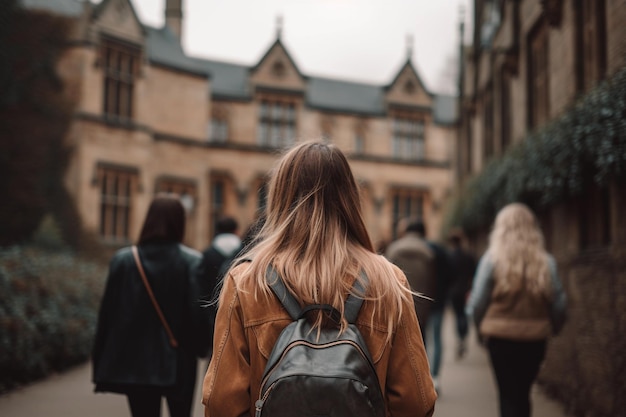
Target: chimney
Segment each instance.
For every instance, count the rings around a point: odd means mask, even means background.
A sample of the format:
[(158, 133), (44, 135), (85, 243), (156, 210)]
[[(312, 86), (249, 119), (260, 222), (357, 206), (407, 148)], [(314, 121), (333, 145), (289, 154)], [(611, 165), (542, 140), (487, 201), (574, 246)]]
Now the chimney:
[(182, 0), (166, 0), (165, 13), (165, 25), (182, 41), (182, 16), (183, 18), (182, 9)]

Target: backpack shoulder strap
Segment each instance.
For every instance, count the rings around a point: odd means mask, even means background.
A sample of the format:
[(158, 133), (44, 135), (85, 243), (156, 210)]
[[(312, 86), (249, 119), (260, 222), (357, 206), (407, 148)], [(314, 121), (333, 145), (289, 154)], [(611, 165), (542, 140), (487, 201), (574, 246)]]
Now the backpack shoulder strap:
[(354, 295), (355, 293), (365, 295), (365, 291), (364, 284), (368, 284), (368, 278), (364, 271), (360, 272), (361, 281), (357, 278), (354, 283), (352, 289), (351, 293), (348, 297), (345, 303), (344, 315), (348, 323), (354, 324), (364, 300), (361, 298)]
[[(293, 320), (297, 320), (302, 314), (302, 310), (299, 304), (287, 289), (282, 279), (272, 266), (269, 266), (266, 273), (266, 281), (283, 306), (287, 311)], [(344, 315), (348, 323), (354, 324), (364, 300), (353, 294), (365, 294), (364, 284), (367, 284), (368, 278), (365, 273), (362, 271), (360, 272), (361, 280), (357, 279), (353, 285), (353, 290), (346, 300), (345, 304)]]
[(287, 311), (293, 320), (297, 320), (301, 314), (301, 309), (299, 304), (289, 292), (280, 276), (270, 264), (266, 272), (266, 280), (268, 284), (283, 306)]

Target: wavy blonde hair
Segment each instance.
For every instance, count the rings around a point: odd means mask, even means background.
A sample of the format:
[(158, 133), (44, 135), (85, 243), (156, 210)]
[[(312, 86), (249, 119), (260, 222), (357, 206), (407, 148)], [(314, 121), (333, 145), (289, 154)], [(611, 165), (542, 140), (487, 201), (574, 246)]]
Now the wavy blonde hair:
[[(266, 270), (269, 265), (273, 266), (283, 279), (286, 285), (301, 305), (318, 304), (330, 304), (343, 314), (345, 301), (362, 269), (367, 275), (366, 294), (356, 294), (368, 300), (375, 300), (375, 311), (371, 319), (373, 325), (374, 316), (387, 322), (388, 339), (400, 319), (403, 304), (412, 298), (410, 291), (397, 277), (392, 265), (381, 256), (376, 254), (362, 218), (359, 190), (344, 154), (334, 145), (316, 142), (306, 142), (294, 147), (282, 157), (270, 178), (265, 222), (250, 250), (245, 256), (253, 259), (242, 279), (255, 279), (257, 291), (268, 297), (271, 291), (266, 282)], [(314, 322), (314, 328), (320, 329), (325, 319), (320, 311)], [(348, 323), (342, 318), (340, 330), (344, 330)]]
[(548, 264), (548, 255), (544, 248), (544, 238), (533, 213), (526, 205), (519, 203), (512, 203), (501, 209), (497, 215), (489, 240), (489, 252), (494, 263), (494, 276), (495, 280), (494, 293), (499, 294), (529, 290), (532, 294), (551, 296), (550, 274)]

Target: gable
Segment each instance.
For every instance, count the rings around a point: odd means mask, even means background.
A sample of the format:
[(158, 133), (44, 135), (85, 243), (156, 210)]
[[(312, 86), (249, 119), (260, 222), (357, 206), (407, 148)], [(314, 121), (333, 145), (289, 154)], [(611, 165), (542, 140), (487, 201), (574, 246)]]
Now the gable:
[(433, 103), (433, 97), (426, 89), (420, 78), (410, 61), (406, 62), (393, 81), (387, 88), (386, 101), (390, 103), (412, 106), (431, 107)]
[(294, 90), (302, 90), (306, 87), (304, 78), (281, 42), (277, 40), (259, 62), (256, 66), (251, 69), (250, 80), (253, 85), (279, 89)]
[(127, 40), (136, 43), (143, 43), (144, 33), (143, 28), (130, 1), (131, 0), (103, 0), (94, 10), (93, 18), (95, 27), (99, 30), (120, 39)]

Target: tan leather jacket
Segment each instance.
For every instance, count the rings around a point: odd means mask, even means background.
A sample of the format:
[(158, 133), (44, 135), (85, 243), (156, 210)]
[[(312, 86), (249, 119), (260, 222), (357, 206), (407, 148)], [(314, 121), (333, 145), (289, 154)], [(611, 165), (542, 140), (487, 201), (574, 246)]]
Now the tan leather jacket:
[[(241, 265), (233, 270), (226, 279), (216, 320), (212, 359), (204, 380), (202, 401), (205, 406), (205, 417), (254, 416), (254, 402), (258, 399), (262, 375), (273, 346), (280, 333), (292, 320), (274, 295), (267, 301), (262, 294), (255, 300), (252, 280), (248, 280), (237, 290), (235, 283), (247, 266)], [(373, 311), (371, 302), (365, 302), (357, 319), (357, 325), (370, 351), (385, 398), (389, 416), (427, 417), (433, 415), (436, 396), (422, 339), (413, 305), (410, 301), (403, 307), (402, 319), (394, 332), (391, 343), (386, 343), (386, 323), (376, 322), (370, 327), (370, 318)], [(395, 268), (399, 280), (406, 283), (406, 279), (400, 269)]]

